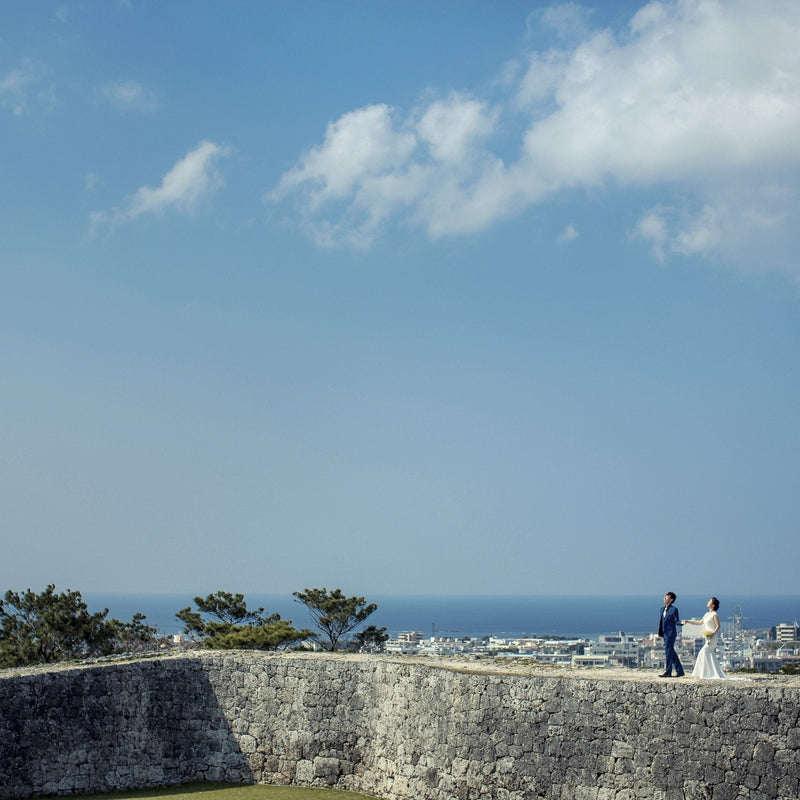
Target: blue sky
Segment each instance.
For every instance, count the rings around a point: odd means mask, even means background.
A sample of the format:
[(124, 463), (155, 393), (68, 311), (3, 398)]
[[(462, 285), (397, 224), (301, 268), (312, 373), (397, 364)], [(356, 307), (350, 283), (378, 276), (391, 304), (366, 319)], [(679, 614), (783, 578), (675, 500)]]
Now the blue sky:
[(322, 584), (352, 593), (643, 593), (795, 593), (800, 503), (800, 52), (800, 7), (794, 1), (555, 4), (512, 2), (84, 2), (6, 2), (0, 17), (0, 253), (0, 525), (0, 588), (42, 588), (49, 583), (84, 591), (285, 592)]

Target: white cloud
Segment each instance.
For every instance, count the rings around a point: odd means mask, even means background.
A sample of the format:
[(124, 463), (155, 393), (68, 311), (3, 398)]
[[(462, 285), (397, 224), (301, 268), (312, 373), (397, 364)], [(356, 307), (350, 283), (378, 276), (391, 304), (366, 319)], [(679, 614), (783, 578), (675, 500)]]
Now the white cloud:
[(796, 232), (800, 214), (800, 196), (796, 190), (775, 184), (766, 184), (761, 186), (742, 186), (718, 192), (713, 200), (704, 204), (656, 207), (645, 211), (635, 227), (635, 235), (649, 244), (656, 258), (662, 262), (672, 256), (699, 256), (718, 263), (726, 263), (742, 271), (779, 271), (800, 282), (796, 256), (797, 240)]
[(526, 21), (526, 30), (529, 37), (534, 37), (537, 31), (543, 28), (548, 29), (554, 33), (563, 41), (574, 41), (584, 39), (590, 32), (590, 22), (591, 10), (574, 2), (566, 2), (539, 9), (531, 13)]
[(416, 144), (413, 134), (394, 130), (390, 108), (385, 105), (373, 105), (348, 113), (335, 122), (328, 125), (323, 145), (306, 153), (299, 166), (285, 174), (277, 191), (278, 195), (283, 195), (300, 186), (310, 186), (309, 198), (313, 208), (327, 201), (345, 197), (355, 192), (364, 180), (402, 167)]
[(565, 226), (565, 227), (559, 236), (557, 237), (556, 242), (561, 245), (570, 243), (579, 237), (579, 233), (574, 224), (570, 223)]
[(19, 67), (11, 69), (0, 78), (0, 108), (10, 108), (13, 116), (20, 116), (28, 110), (32, 102), (40, 101), (45, 106), (53, 104), (52, 89), (40, 89), (43, 76), (43, 70), (37, 65), (27, 59)]
[(668, 238), (668, 231), (669, 209), (655, 208), (650, 210), (639, 219), (635, 229), (635, 234), (640, 238), (651, 245), (654, 255), (659, 261), (664, 262)]
[(546, 100), (551, 100), (557, 87), (562, 80), (570, 58), (570, 54), (560, 50), (550, 50), (544, 53), (533, 53), (530, 57), (525, 73), (521, 80), (516, 95), (513, 99), (513, 104), (516, 109), (529, 110), (535, 108)]
[[(673, 6), (650, 4), (631, 21), (631, 34), (621, 45), (607, 32), (600, 33), (574, 50), (556, 86), (558, 110), (531, 126), (525, 140), (526, 153), (537, 162), (544, 162), (566, 184), (586, 184), (608, 179), (628, 183), (707, 179), (740, 170), (780, 166), (787, 158), (800, 159), (800, 51), (795, 44), (800, 33), (800, 6), (786, 2), (730, 3), (697, 0)], [(784, 14), (769, 14), (769, 6), (784, 8)], [(787, 38), (784, 27), (793, 31)]]
[[(387, 105), (369, 106), (347, 114), (329, 125), (322, 145), (309, 151), (295, 168), (284, 174), (278, 187), (265, 198), (276, 202), (293, 195), (312, 235), (322, 244), (368, 245), (384, 221), (396, 214), (406, 215), (413, 222), (427, 226), (432, 236), (482, 225), (490, 203), (486, 203), (500, 185), (496, 179), (503, 166), (480, 143), (491, 134), (495, 123), (494, 114), (487, 106), (457, 93), (444, 100), (435, 100), (403, 121), (395, 122)], [(338, 217), (327, 215), (331, 207), (337, 208)], [(506, 202), (504, 190), (499, 201)]]
[(97, 190), (102, 184), (102, 179), (98, 174), (94, 173), (87, 173), (84, 180), (84, 187), (87, 192), (93, 192)]
[[(798, 224), (800, 137), (800, 5), (793, 0), (678, 0), (643, 6), (623, 32), (599, 31), (566, 48), (531, 53), (527, 65), (503, 99), (493, 105), (463, 93), (429, 101), (404, 116), (382, 104), (351, 111), (329, 125), (323, 144), (309, 151), (283, 178), (270, 200), (294, 199), (308, 227), (326, 241), (368, 241), (391, 221), (420, 226), (433, 236), (473, 232), (542, 201), (560, 190), (601, 186), (613, 191), (628, 187), (660, 191), (666, 207), (675, 204), (674, 195), (689, 200), (678, 217), (643, 212), (639, 230), (664, 258), (681, 254), (725, 259), (762, 251), (764, 247), (742, 247), (732, 254), (725, 239), (735, 230), (741, 244), (770, 236), (774, 250)], [(589, 21), (576, 5), (568, 3), (538, 15), (540, 22), (571, 36)], [(513, 159), (500, 157), (500, 140), (515, 130), (523, 130)], [(783, 206), (770, 199), (781, 195)]]
[(120, 111), (153, 111), (159, 106), (154, 93), (135, 81), (123, 81), (106, 85), (100, 89), (100, 96)]
[(0, 92), (11, 94), (17, 94), (22, 92), (31, 80), (30, 74), (25, 70), (18, 68), (9, 70), (0, 82)]
[(496, 123), (496, 114), (488, 111), (486, 104), (453, 93), (446, 101), (434, 101), (427, 107), (416, 125), (418, 136), (428, 147), (433, 158), (443, 163), (460, 164), (468, 163), (472, 150), (491, 134)]
[(204, 200), (211, 196), (222, 184), (221, 176), (214, 168), (216, 160), (229, 154), (227, 149), (208, 141), (203, 141), (168, 171), (158, 187), (143, 186), (127, 199), (123, 206), (108, 212), (92, 211), (91, 218), (93, 231), (102, 226), (113, 226), (120, 223), (133, 220), (145, 214), (159, 214), (171, 209), (183, 212), (191, 212)]

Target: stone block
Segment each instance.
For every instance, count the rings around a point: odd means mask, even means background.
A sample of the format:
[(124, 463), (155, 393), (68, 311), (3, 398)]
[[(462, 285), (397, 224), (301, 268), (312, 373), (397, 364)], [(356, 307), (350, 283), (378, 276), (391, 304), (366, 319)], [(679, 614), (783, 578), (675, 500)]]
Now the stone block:
[(298, 784), (308, 784), (312, 782), (314, 777), (314, 766), (312, 761), (306, 759), (302, 759), (296, 762), (295, 779)]
[(321, 778), (335, 780), (339, 773), (339, 763), (338, 759), (333, 758), (317, 757), (313, 759), (313, 773), (315, 778)]

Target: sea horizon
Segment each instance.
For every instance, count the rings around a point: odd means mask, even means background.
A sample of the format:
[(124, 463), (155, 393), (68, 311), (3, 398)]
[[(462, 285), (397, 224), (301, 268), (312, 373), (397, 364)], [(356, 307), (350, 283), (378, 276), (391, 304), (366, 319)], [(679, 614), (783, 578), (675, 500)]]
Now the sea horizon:
[[(645, 635), (656, 629), (661, 596), (657, 594), (602, 595), (584, 594), (554, 595), (446, 594), (384, 594), (365, 597), (367, 601), (379, 606), (366, 623), (384, 627), (393, 638), (400, 632), (419, 631), (425, 636), (459, 637), (492, 635), (502, 637), (560, 636), (591, 639), (620, 632)], [(180, 609), (194, 605), (193, 598), (199, 593), (161, 592), (89, 592), (81, 594), (92, 612), (108, 609), (108, 617), (129, 621), (135, 613), (145, 614), (147, 622), (165, 635), (181, 633), (184, 625), (174, 616)], [(742, 628), (761, 629), (800, 619), (800, 594), (721, 596), (720, 616), (724, 631), (740, 612)], [(314, 627), (307, 610), (290, 595), (269, 593), (243, 593), (249, 609), (264, 608), (265, 613), (277, 613), (299, 628)], [(709, 595), (683, 594), (676, 602), (683, 619), (702, 616)]]

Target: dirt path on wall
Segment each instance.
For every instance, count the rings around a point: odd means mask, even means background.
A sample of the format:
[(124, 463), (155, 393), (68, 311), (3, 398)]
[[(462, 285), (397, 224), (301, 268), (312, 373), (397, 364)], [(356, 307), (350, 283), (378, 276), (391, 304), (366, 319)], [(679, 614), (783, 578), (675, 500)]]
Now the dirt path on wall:
[[(237, 653), (245, 653), (254, 658), (300, 660), (330, 660), (359, 663), (380, 661), (386, 663), (424, 666), (464, 673), (510, 675), (636, 682), (668, 682), (658, 677), (658, 671), (653, 669), (599, 668), (556, 666), (539, 663), (533, 659), (480, 657), (400, 655), (295, 651), (284, 652), (244, 651), (180, 650), (141, 658), (112, 658), (0, 670), (0, 679), (20, 675), (88, 668), (140, 660), (161, 660), (198, 657), (211, 658), (224, 658)], [(731, 684), (747, 681), (753, 681), (772, 686), (800, 687), (800, 675), (732, 673), (728, 681), (713, 681), (694, 679), (688, 674), (682, 678), (672, 680), (678, 682)]]

